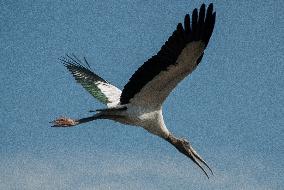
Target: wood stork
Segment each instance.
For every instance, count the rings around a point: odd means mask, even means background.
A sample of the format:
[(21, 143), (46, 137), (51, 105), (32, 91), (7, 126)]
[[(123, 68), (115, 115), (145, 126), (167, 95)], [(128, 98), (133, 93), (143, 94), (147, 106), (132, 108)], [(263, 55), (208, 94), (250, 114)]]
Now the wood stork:
[(84, 63), (78, 59), (75, 55), (67, 55), (60, 59), (67, 68), (73, 75), (78, 83), (79, 83), (92, 95), (101, 102), (108, 106), (104, 109), (98, 109), (95, 114), (90, 117), (79, 119), (73, 119), (61, 117), (51, 122), (54, 127), (69, 127), (84, 123), (98, 119), (110, 119), (125, 124), (142, 127), (149, 132), (162, 138), (169, 142), (179, 151), (184, 154), (200, 167), (207, 177), (209, 178), (206, 168), (213, 174), (213, 172), (204, 160), (200, 157), (187, 140), (175, 137), (167, 128), (164, 122), (162, 111), (162, 104), (176, 85), (193, 71), (201, 61), (214, 28), (216, 12), (213, 12), (213, 4), (211, 3), (206, 10), (205, 4), (202, 4), (199, 10), (194, 9), (190, 20), (189, 14), (185, 15), (183, 26), (180, 22), (173, 33), (161, 48), (159, 52), (143, 64), (132, 76), (122, 91), (99, 76), (92, 71), (86, 59), (84, 57)]

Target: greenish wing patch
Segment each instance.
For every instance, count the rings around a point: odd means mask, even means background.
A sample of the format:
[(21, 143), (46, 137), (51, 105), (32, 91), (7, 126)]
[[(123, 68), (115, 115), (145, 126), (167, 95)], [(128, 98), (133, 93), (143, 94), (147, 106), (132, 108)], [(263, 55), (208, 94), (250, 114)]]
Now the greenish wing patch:
[(105, 104), (109, 103), (108, 99), (105, 95), (98, 87), (95, 82), (90, 81), (82, 79), (78, 80), (77, 80), (75, 76), (76, 81), (82, 85), (90, 94), (101, 102)]
[[(82, 65), (82, 63), (77, 57), (73, 55), (73, 57), (66, 55), (67, 56), (60, 59), (64, 65), (72, 74), (77, 82), (81, 84), (90, 94), (101, 102), (105, 104), (109, 103), (110, 102), (106, 96), (101, 90), (98, 86), (100, 84), (107, 84), (109, 83), (102, 78), (97, 75), (89, 69)], [(86, 60), (85, 61), (88, 66), (89, 66)]]

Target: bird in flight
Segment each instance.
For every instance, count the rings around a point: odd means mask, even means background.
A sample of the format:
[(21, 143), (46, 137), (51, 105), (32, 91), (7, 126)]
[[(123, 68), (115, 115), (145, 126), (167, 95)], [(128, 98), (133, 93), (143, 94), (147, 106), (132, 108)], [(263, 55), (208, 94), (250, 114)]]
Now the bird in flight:
[(205, 175), (209, 178), (207, 170), (213, 175), (212, 171), (205, 161), (197, 153), (186, 139), (175, 137), (167, 128), (164, 122), (162, 111), (162, 105), (165, 100), (178, 83), (191, 73), (201, 61), (214, 28), (216, 12), (213, 12), (213, 5), (212, 3), (206, 8), (205, 4), (202, 4), (199, 10), (194, 9), (191, 16), (186, 14), (184, 20), (184, 24), (179, 23), (173, 33), (161, 48), (159, 52), (144, 63), (132, 76), (124, 87), (122, 91), (99, 76), (92, 71), (86, 59), (83, 62), (74, 55), (67, 55), (60, 59), (62, 62), (72, 74), (77, 82), (81, 84), (89, 93), (102, 103), (106, 104), (107, 108), (95, 110), (93, 116), (79, 119), (74, 119), (63, 117), (58, 118), (52, 122), (54, 127), (70, 127), (95, 120), (100, 119), (109, 119), (124, 124), (142, 127), (150, 133), (160, 137), (174, 146), (177, 150), (185, 155), (198, 165)]

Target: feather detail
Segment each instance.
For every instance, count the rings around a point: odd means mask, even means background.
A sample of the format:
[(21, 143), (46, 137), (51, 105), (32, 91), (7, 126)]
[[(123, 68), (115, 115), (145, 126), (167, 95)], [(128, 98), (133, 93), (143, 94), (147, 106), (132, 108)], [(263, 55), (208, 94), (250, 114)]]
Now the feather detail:
[(105, 104), (109, 107), (113, 106), (119, 103), (120, 96), (121, 92), (121, 90), (114, 86), (90, 70), (91, 69), (86, 59), (84, 58), (85, 63), (89, 68), (85, 67), (81, 61), (74, 55), (70, 56), (71, 55), (65, 55), (67, 56), (61, 58), (60, 60), (64, 65), (71, 73), (74, 77), (77, 82), (83, 86), (85, 90), (86, 90), (94, 97), (104, 104)]

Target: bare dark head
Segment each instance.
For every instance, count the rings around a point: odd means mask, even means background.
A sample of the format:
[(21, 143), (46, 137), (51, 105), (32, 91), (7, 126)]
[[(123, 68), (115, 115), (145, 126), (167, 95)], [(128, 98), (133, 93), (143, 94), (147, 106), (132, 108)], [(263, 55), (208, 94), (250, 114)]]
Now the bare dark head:
[(192, 147), (189, 142), (185, 139), (179, 139), (175, 137), (174, 137), (171, 133), (167, 139), (166, 137), (166, 140), (176, 147), (177, 150), (185, 155), (189, 158), (196, 164), (198, 165), (208, 178), (209, 178), (209, 176), (205, 169), (202, 165), (206, 166), (208, 168), (212, 175), (213, 175), (213, 173), (211, 169), (207, 164), (197, 153)]

